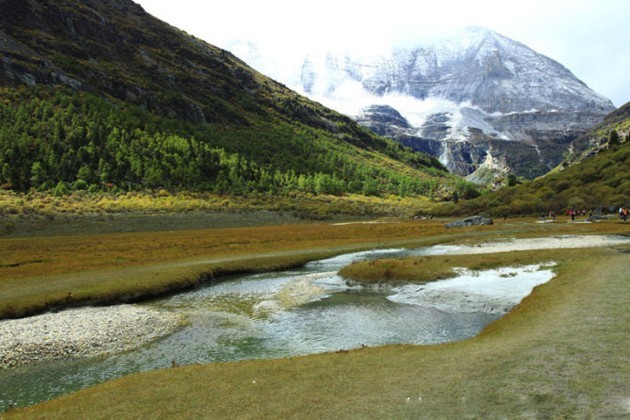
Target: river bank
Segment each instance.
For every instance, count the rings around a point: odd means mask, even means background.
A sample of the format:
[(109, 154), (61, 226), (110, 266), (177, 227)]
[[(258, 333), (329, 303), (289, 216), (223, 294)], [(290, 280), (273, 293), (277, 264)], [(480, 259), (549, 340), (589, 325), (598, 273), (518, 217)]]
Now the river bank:
[[(82, 307), (19, 319), (0, 321), (0, 369), (13, 367), (45, 360), (73, 357), (90, 357), (118, 353), (132, 349), (173, 332), (186, 320), (184, 315), (133, 305), (124, 304), (99, 307)], [(627, 244), (629, 240), (622, 236), (566, 236), (488, 242), (471, 246), (459, 245), (438, 245), (409, 252), (427, 256), (447, 255), (456, 266), (463, 262), (456, 255), (487, 254), (497, 263), (501, 258), (496, 254), (532, 250), (553, 250), (577, 248), (596, 248)], [(517, 285), (503, 285), (497, 289), (497, 284), (490, 282), (475, 286), (481, 279), (477, 270), (471, 270), (466, 284), (479, 290), (450, 291), (449, 300), (460, 302), (452, 294), (464, 294), (469, 302), (472, 296), (477, 296), (477, 304), (467, 303), (474, 311), (482, 311), (486, 307), (498, 308), (490, 312), (505, 313), (530, 291), (519, 293), (517, 298), (506, 298)], [(410, 286), (413, 292), (410, 296), (406, 287), (395, 290), (404, 302), (427, 299), (415, 296), (419, 290), (428, 286)], [(396, 275), (398, 265), (416, 257), (406, 259), (386, 260), (388, 276)], [(514, 277), (517, 271), (535, 272), (540, 269), (511, 268), (508, 274), (496, 274), (495, 277)], [(513, 261), (504, 259), (501, 264), (511, 266), (515, 263), (535, 263), (526, 260), (524, 256), (519, 256)], [(371, 273), (380, 273), (379, 268), (371, 262), (354, 264), (366, 266)], [(445, 293), (442, 289), (437, 295), (429, 299), (433, 304), (444, 299), (441, 295)], [(403, 272), (399, 277), (408, 279), (403, 283), (414, 283), (414, 278)], [(535, 258), (554, 257), (554, 253), (550, 251)], [(450, 277), (461, 277), (462, 273), (458, 268)], [(437, 277), (415, 283), (437, 280)], [(386, 275), (381, 273), (378, 278), (384, 279)], [(529, 289), (541, 281), (536, 280)], [(448, 263), (440, 263), (446, 267)]]
[(73, 309), (26, 318), (0, 321), (0, 369), (8, 368), (45, 360), (75, 357), (93, 357), (126, 351), (171, 333), (186, 321), (183, 316), (132, 305), (116, 305), (107, 307), (89, 307)]
[[(30, 418), (37, 412), (53, 418), (82, 417), (97, 415), (146, 417), (160, 413), (233, 418), (235, 406), (241, 415), (276, 417), (306, 416), (323, 417), (335, 414), (410, 417), (455, 413), (488, 417), (488, 408), (512, 418), (526, 411), (534, 415), (620, 414), (616, 401), (627, 394), (627, 350), (630, 346), (618, 332), (628, 324), (624, 303), (628, 296), (628, 245), (613, 250), (602, 247), (571, 251), (557, 249), (560, 260), (556, 279), (535, 289), (533, 295), (475, 339), (441, 346), (393, 346), (362, 348), (356, 351), (278, 360), (223, 363), (164, 370), (124, 378), (24, 410), (10, 410), (5, 417)], [(250, 266), (260, 252), (272, 253), (326, 248), (329, 256), (361, 249), (499, 242), (508, 238), (533, 238), (569, 235), (629, 235), (627, 225), (612, 222), (595, 224), (537, 224), (533, 219), (498, 221), (494, 226), (445, 231), (441, 221), (424, 221), (336, 226), (326, 224), (268, 228), (212, 230), (130, 236), (126, 234), (44, 240), (40, 238), (0, 241), (6, 263), (0, 288), (2, 298), (11, 304), (53, 288), (66, 297), (69, 289), (78, 295), (77, 285), (105, 284), (114, 278), (128, 288), (136, 279), (118, 275), (122, 268), (136, 269), (133, 265), (136, 256), (144, 264), (160, 262), (160, 272), (170, 279), (178, 278), (163, 266), (168, 261), (180, 268), (194, 264), (198, 268), (200, 256), (219, 258), (232, 255)], [(108, 278), (95, 278), (95, 263), (102, 264), (97, 268), (112, 274)], [(137, 279), (156, 279), (142, 268)], [(409, 397), (422, 396), (422, 404), (409, 404)], [(319, 397), (326, 404), (313, 404), (313, 389)], [(254, 380), (257, 388), (242, 390)], [(532, 251), (550, 257), (550, 251)], [(32, 282), (32, 289), (24, 289), (27, 282)], [(158, 390), (154, 384), (169, 384)], [(565, 378), (576, 378), (567, 385)]]
[(246, 417), (271, 418), (499, 418), (623, 418), (629, 415), (627, 385), (630, 374), (630, 335), (624, 333), (630, 321), (626, 303), (630, 295), (627, 245), (613, 249), (602, 247), (587, 250), (557, 250), (560, 257), (555, 279), (540, 286), (514, 310), (488, 327), (478, 337), (454, 343), (428, 346), (381, 346), (295, 358), (184, 366), (132, 375), (31, 407), (4, 412), (5, 418), (168, 417), (202, 417), (223, 418)]

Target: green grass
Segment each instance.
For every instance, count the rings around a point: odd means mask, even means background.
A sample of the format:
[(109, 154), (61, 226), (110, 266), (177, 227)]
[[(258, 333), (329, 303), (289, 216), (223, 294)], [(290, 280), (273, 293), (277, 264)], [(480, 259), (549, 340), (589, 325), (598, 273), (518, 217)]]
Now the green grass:
[[(538, 288), (509, 314), (488, 326), (478, 337), (454, 343), (428, 346), (388, 346), (276, 360), (250, 361), (181, 367), (132, 375), (34, 406), (5, 412), (5, 418), (155, 418), (159, 417), (254, 418), (595, 418), (628, 416), (630, 396), (627, 385), (630, 381), (630, 314), (626, 308), (630, 293), (630, 255), (627, 248), (523, 252), (483, 257), (478, 263), (483, 267), (523, 262), (557, 260), (556, 278)], [(493, 226), (457, 230), (445, 229), (439, 221), (334, 226), (325, 224), (233, 230), (170, 232), (174, 237), (167, 241), (160, 233), (143, 237), (145, 242), (157, 241), (153, 259), (165, 260), (159, 250), (188, 244), (187, 254), (201, 251), (209, 242), (220, 240), (226, 246), (231, 232), (249, 233), (222, 256), (244, 267), (265, 249), (268, 253), (260, 264), (271, 264), (283, 255), (294, 262), (312, 252), (312, 257), (366, 247), (387, 247), (393, 244), (419, 246), (434, 243), (470, 243), (508, 238), (569, 234), (628, 234), (628, 225), (614, 222), (590, 225), (562, 223), (541, 225), (525, 220), (498, 222)], [(111, 235), (102, 239), (115, 254), (117, 240), (128, 244), (133, 235)], [(7, 241), (9, 245), (20, 243), (27, 249), (43, 239)], [(125, 270), (148, 270), (157, 263), (129, 265)], [(69, 279), (86, 269), (79, 266), (69, 273), (54, 275)], [(89, 238), (69, 237), (71, 248)], [(459, 266), (463, 261), (438, 259), (441, 264)], [(187, 242), (208, 235), (209, 240), (192, 246)], [(29, 271), (36, 263), (14, 268)], [(8, 290), (0, 281), (1, 297)], [(173, 253), (170, 262), (195, 260), (178, 260)], [(276, 230), (282, 231), (280, 237), (273, 237)]]
[(630, 171), (630, 142), (625, 142), (617, 146), (608, 148), (576, 165), (570, 166), (560, 171), (555, 171), (543, 177), (485, 195), (475, 199), (460, 202), (458, 206), (453, 206), (453, 210), (461, 214), (472, 214), (479, 212), (495, 215), (510, 214), (546, 214), (551, 210), (560, 216), (567, 210), (574, 209), (591, 211), (600, 208), (604, 213), (615, 215), (615, 211), (621, 206), (630, 206), (630, 183), (626, 174)]
[(511, 313), (491, 325), (478, 337), (455, 343), (430, 346), (389, 346), (279, 360), (253, 361), (182, 367), (133, 375), (29, 408), (11, 411), (6, 418), (113, 418), (199, 417), (216, 418), (582, 418), (622, 417), (629, 415), (627, 382), (630, 378), (630, 336), (628, 329), (630, 318), (626, 306), (630, 293), (628, 254), (601, 248), (585, 255), (573, 252), (560, 263), (557, 277), (547, 284), (540, 286)]
[(379, 283), (385, 283), (394, 285), (408, 283), (421, 283), (454, 277), (458, 274), (455, 269), (460, 268), (476, 271), (508, 266), (518, 266), (562, 260), (566, 258), (567, 254), (584, 254), (584, 249), (552, 249), (543, 251), (518, 251), (483, 254), (461, 255), (445, 255), (381, 259), (354, 263), (343, 268), (340, 273), (344, 278), (364, 284)]

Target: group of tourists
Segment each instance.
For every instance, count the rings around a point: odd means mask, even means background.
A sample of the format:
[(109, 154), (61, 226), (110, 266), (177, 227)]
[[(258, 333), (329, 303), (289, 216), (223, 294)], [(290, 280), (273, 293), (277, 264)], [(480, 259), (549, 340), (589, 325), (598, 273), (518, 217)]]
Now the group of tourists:
[[(571, 220), (574, 221), (576, 217), (586, 217), (587, 213), (586, 209), (579, 210), (575, 209), (571, 209), (567, 210), (566, 215), (571, 217)], [(591, 218), (593, 213), (591, 210), (589, 213), (589, 218)]]
[[(584, 209), (581, 210), (573, 208), (567, 210), (565, 214), (566, 216), (570, 217), (573, 222), (575, 219), (581, 217), (585, 217), (587, 221), (593, 220), (593, 210), (588, 211)], [(626, 222), (630, 211), (629, 207), (621, 206), (618, 211), (619, 218)], [(556, 217), (553, 211), (548, 212), (547, 217), (552, 218), (555, 222)], [(601, 215), (601, 208), (596, 211), (596, 215)], [(609, 209), (609, 211), (613, 211), (614, 207)]]

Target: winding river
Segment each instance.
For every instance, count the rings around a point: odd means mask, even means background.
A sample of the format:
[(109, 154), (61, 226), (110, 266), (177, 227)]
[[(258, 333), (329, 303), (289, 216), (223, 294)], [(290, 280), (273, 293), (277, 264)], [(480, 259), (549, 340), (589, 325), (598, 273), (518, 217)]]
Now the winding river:
[(412, 285), (391, 289), (369, 289), (348, 286), (336, 273), (342, 267), (354, 261), (374, 258), (437, 254), (461, 251), (462, 247), (442, 247), (408, 250), (383, 250), (349, 254), (308, 264), (300, 269), (253, 275), (235, 276), (220, 283), (193, 291), (142, 304), (163, 311), (175, 311), (185, 314), (190, 324), (169, 335), (129, 352), (103, 357), (44, 362), (0, 371), (0, 412), (10, 406), (29, 405), (131, 373), (168, 367), (175, 363), (179, 365), (253, 359), (277, 358), (396, 343), (425, 344), (455, 341), (476, 335), (484, 326), (500, 317), (529, 293), (533, 287), (549, 280), (553, 276), (550, 266), (532, 266), (471, 273), (462, 272), (458, 278), (421, 285)]

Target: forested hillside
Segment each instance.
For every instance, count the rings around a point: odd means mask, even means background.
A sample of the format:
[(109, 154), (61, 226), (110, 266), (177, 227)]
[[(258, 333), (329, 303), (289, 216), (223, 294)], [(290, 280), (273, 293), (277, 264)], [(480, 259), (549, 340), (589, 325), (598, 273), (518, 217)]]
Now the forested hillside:
[(562, 213), (569, 209), (586, 210), (599, 210), (604, 213), (615, 212), (621, 206), (630, 206), (630, 103), (608, 115), (604, 122), (596, 127), (583, 137), (584, 141), (592, 140), (594, 146), (578, 158), (573, 156), (573, 164), (569, 161), (552, 173), (538, 179), (509, 187), (491, 194), (461, 203), (457, 211), (468, 213), (486, 212), (495, 215), (526, 214), (545, 214), (551, 211)]
[(347, 118), (306, 99), (258, 73), (227, 52), (200, 41), (148, 15), (141, 7), (128, 0), (101, 1), (53, 0), (0, 0), (0, 50), (4, 58), (0, 73), (0, 183), (4, 189), (26, 191), (30, 189), (47, 190), (60, 194), (72, 189), (103, 190), (173, 189), (235, 194), (259, 191), (281, 195), (293, 191), (334, 194), (350, 192), (371, 195), (420, 195), (443, 199), (477, 196), (474, 186), (448, 174), (436, 160), (369, 133)]
[(349, 192), (373, 195), (388, 193), (407, 195), (421, 194), (429, 196), (448, 192), (446, 185), (465, 191), (469, 187), (435, 167), (423, 165), (431, 162), (426, 157), (407, 151), (392, 143), (384, 143), (383, 153), (354, 146), (347, 142), (339, 141), (324, 131), (301, 125), (278, 121), (274, 125), (234, 126), (213, 126), (157, 116), (137, 106), (107, 101), (90, 94), (43, 88), (35, 89), (4, 90), (0, 113), (3, 123), (0, 129), (0, 149), (3, 188), (22, 191), (32, 188), (41, 190), (54, 189), (59, 193), (67, 189), (112, 190), (135, 190), (145, 188), (162, 188), (236, 194), (255, 191), (275, 193), (294, 191), (335, 194)]
[(630, 103), (627, 103), (609, 114), (602, 122), (574, 141), (572, 145), (572, 150), (566, 155), (561, 167), (565, 167), (579, 163), (585, 159), (593, 156), (608, 146), (609, 140), (613, 143), (626, 142), (630, 139)]

